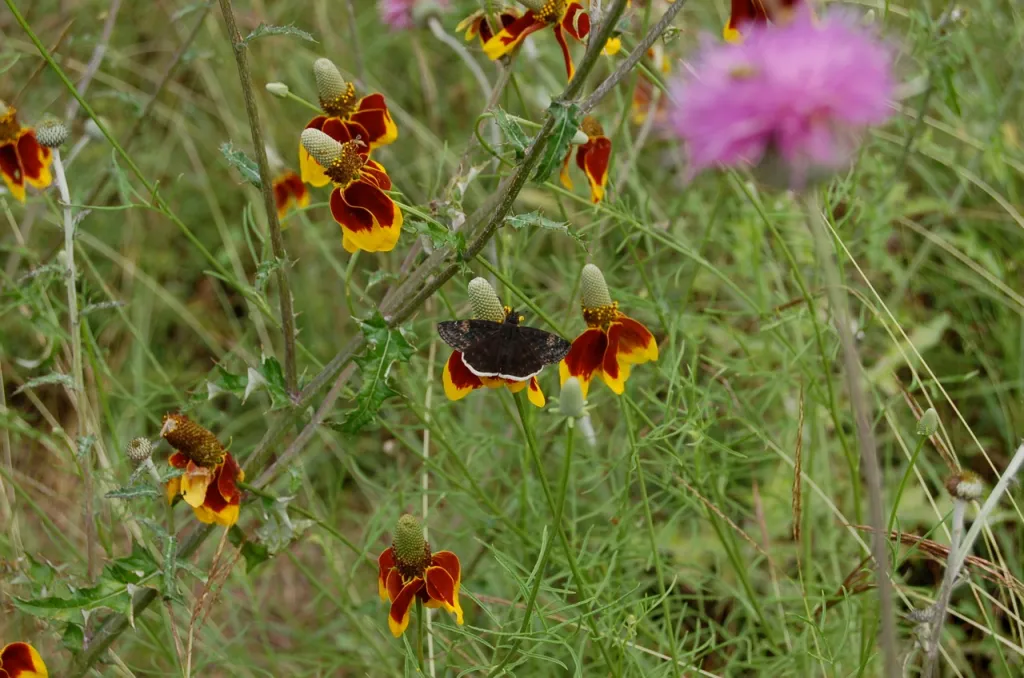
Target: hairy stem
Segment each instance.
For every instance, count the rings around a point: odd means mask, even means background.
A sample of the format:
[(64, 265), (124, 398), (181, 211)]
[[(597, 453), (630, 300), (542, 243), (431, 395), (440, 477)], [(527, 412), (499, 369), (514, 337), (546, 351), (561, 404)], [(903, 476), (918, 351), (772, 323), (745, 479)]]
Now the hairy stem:
[(930, 678), (933, 674), (937, 661), (942, 628), (956, 578), (958, 574), (954, 567), (964, 530), (964, 521), (967, 504), (963, 499), (954, 498), (954, 506), (951, 522), (951, 537), (946, 570), (933, 609), (933, 622), (930, 628), (930, 636), (925, 648), (926, 654), (925, 668), (922, 674), (923, 678)]

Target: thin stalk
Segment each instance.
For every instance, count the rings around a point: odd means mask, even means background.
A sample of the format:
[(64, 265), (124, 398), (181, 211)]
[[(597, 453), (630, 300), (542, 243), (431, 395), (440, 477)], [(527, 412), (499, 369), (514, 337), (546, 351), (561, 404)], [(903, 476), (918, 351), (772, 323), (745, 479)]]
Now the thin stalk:
[(285, 373), (286, 385), (290, 396), (294, 396), (298, 391), (297, 381), (294, 315), (292, 297), (287, 275), (288, 260), (277, 212), (271, 173), (249, 66), (247, 49), (238, 30), (230, 0), (219, 0), (220, 5), (234, 53), (261, 180), (261, 188), (270, 232), (272, 251), (279, 264), (276, 269), (280, 306), (281, 321), (285, 352)]
[(872, 528), (871, 552), (873, 556), (879, 602), (880, 626), (880, 640), (883, 651), (884, 662), (882, 675), (891, 678), (899, 676), (893, 599), (887, 538), (883, 514), (884, 502), (882, 487), (882, 477), (867, 399), (863, 386), (863, 368), (853, 335), (849, 310), (838, 267), (833, 258), (833, 245), (816, 192), (810, 191), (806, 199), (808, 225), (814, 240), (819, 261), (825, 273), (828, 297), (843, 353), (844, 370), (857, 429), (862, 471), (868, 491), (869, 521)]
[[(428, 521), (429, 515), (429, 473), (428, 466), (430, 455), (430, 421), (434, 367), (437, 349), (437, 342), (435, 338), (430, 345), (427, 368), (428, 377), (424, 402), (424, 426), (422, 440), (422, 446), (423, 464), (421, 472), (421, 502), (424, 540), (429, 543)], [(426, 626), (428, 666), (430, 678), (435, 678), (436, 673), (434, 641), (432, 633), (432, 610), (427, 608), (425, 618)]]
[(935, 670), (939, 651), (939, 645), (943, 623), (957, 575), (954, 566), (964, 531), (964, 521), (967, 505), (965, 500), (955, 497), (951, 523), (951, 537), (947, 565), (933, 611), (933, 623), (930, 628), (930, 635), (925, 649), (926, 653), (926, 661), (925, 668), (922, 674), (923, 678), (930, 678)]
[(425, 669), (424, 664), (424, 640), (425, 634), (424, 607), (422, 602), (417, 596), (416, 603), (417, 625), (417, 657), (420, 673), (423, 673)]

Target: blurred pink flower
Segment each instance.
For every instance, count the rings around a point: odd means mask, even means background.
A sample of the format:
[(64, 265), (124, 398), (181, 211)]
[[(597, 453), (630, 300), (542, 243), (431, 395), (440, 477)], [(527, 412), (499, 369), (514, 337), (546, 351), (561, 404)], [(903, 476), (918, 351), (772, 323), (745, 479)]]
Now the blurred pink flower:
[(804, 8), (786, 25), (751, 25), (741, 44), (704, 44), (695, 63), (672, 85), (673, 104), (669, 119), (670, 126), (686, 143), (689, 158), (688, 179), (711, 166), (748, 164), (785, 172), (785, 183), (798, 189), (822, 170), (836, 170), (846, 165), (859, 142), (859, 133), (867, 126), (883, 123), (891, 114), (889, 103), (895, 83), (891, 71), (891, 50), (867, 29), (858, 26), (848, 17), (834, 14), (817, 20)]
[(407, 30), (416, 26), (417, 12), (417, 5), (432, 5), (438, 10), (446, 10), (449, 5), (449, 0), (378, 0), (378, 8), (381, 20), (393, 30)]

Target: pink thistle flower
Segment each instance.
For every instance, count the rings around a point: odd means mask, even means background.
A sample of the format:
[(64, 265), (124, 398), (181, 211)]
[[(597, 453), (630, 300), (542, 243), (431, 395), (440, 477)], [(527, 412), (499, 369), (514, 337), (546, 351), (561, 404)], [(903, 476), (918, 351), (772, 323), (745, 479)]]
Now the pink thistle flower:
[(449, 5), (449, 0), (378, 0), (378, 10), (382, 21), (393, 30), (407, 30), (412, 28), (417, 24), (422, 12), (432, 10), (445, 11)]
[(860, 134), (867, 126), (884, 123), (891, 114), (889, 103), (895, 83), (891, 72), (891, 50), (867, 29), (856, 26), (848, 17), (834, 15), (816, 20), (806, 8), (785, 25), (751, 25), (741, 44), (705, 44), (689, 73), (672, 84), (673, 105), (668, 122), (687, 145), (689, 159), (688, 180), (710, 166), (747, 164), (764, 169), (784, 168), (788, 185), (798, 189), (823, 170), (835, 171), (847, 164), (857, 147)]

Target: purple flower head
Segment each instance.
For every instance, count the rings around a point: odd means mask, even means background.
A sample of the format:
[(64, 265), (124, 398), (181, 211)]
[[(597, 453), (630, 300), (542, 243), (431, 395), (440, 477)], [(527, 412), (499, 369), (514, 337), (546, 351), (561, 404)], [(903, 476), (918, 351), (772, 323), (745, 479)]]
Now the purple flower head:
[(416, 25), (421, 12), (430, 11), (430, 9), (443, 10), (448, 8), (449, 0), (378, 0), (378, 8), (381, 20), (393, 30), (408, 30)]
[(689, 158), (688, 179), (714, 165), (785, 165), (789, 184), (799, 189), (812, 174), (823, 169), (834, 170), (845, 166), (857, 146), (859, 134), (866, 126), (883, 123), (891, 113), (888, 103), (894, 87), (890, 49), (866, 29), (857, 26), (847, 16), (833, 15), (816, 20), (808, 9), (801, 9), (786, 25), (751, 25), (740, 44), (704, 44), (689, 73), (672, 84), (673, 105), (668, 122), (687, 145)]

